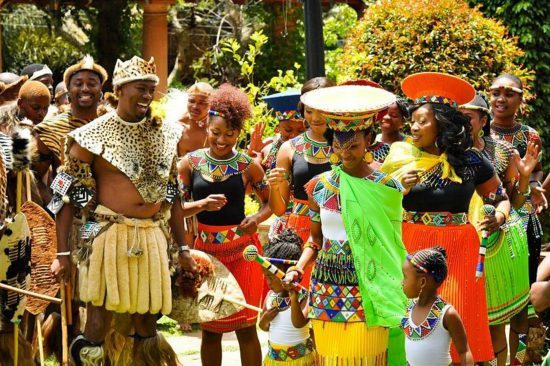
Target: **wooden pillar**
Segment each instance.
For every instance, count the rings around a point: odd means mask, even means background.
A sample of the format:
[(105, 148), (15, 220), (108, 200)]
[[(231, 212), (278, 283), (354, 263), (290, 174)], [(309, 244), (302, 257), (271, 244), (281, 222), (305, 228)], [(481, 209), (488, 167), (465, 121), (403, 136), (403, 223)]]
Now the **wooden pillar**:
[[(1, 21), (2, 21), (2, 17), (0, 14), (0, 72), (3, 72), (3, 61), (2, 44), (2, 30), (3, 32)], [(0, 1), (0, 8), (1, 10), (1, 5), (2, 1)]]
[(172, 4), (174, 0), (145, 0), (143, 4), (144, 13), (143, 16), (143, 35), (142, 52), (144, 60), (149, 60), (150, 57), (154, 57), (158, 75), (160, 80), (155, 97), (155, 99), (161, 98), (167, 90), (168, 66), (168, 23), (167, 19), (168, 11), (168, 6)]

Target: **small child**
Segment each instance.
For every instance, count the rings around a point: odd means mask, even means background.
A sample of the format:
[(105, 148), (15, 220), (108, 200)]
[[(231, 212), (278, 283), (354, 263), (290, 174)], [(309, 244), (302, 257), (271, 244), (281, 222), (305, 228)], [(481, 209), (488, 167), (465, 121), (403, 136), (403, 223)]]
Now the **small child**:
[[(302, 366), (310, 366), (315, 364), (315, 352), (308, 325), (307, 312), (307, 304), (308, 298), (307, 293), (303, 293), (289, 285), (284, 286), (281, 280), (267, 270), (263, 269), (264, 274), (270, 290), (267, 295), (264, 305), (264, 311), (261, 316), (259, 326), (262, 330), (269, 332), (269, 348), (263, 364), (267, 366), (297, 365)], [(301, 239), (295, 232), (289, 229), (284, 229), (280, 234), (272, 238), (264, 250), (264, 256), (270, 258), (285, 259), (298, 261), (301, 255)], [(291, 265), (274, 263), (284, 274)]]
[(451, 364), (450, 347), (451, 339), (460, 357), (460, 365), (474, 366), (474, 361), (467, 340), (464, 327), (459, 315), (453, 306), (445, 302), (437, 293), (437, 289), (441, 286), (447, 275), (446, 251), (440, 247), (435, 247), (430, 249), (421, 250), (407, 256), (407, 259), (403, 265), (403, 291), (408, 298), (412, 300), (402, 321), (402, 327), (406, 335), (405, 346), (407, 362), (411, 366), (447, 366)]

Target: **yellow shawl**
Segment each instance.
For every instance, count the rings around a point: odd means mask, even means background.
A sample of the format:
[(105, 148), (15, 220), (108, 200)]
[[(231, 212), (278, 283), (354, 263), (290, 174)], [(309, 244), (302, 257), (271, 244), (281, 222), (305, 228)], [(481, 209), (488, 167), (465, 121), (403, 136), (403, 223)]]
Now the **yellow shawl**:
[(435, 155), (424, 152), (412, 144), (405, 142), (394, 142), (391, 146), (389, 153), (379, 170), (401, 181), (403, 176), (408, 172), (412, 170), (418, 170), (425, 172), (429, 170), (436, 165), (440, 163), (442, 170), (441, 178), (450, 180), (457, 183), (462, 183), (462, 179), (457, 175), (454, 169), (448, 161), (446, 153), (439, 155)]

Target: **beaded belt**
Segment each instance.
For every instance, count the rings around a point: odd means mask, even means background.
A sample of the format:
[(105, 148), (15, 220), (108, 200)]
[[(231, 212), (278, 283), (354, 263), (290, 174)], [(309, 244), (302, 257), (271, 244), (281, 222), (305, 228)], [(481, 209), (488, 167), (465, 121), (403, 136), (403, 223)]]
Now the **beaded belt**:
[(273, 360), (277, 361), (296, 360), (301, 358), (313, 352), (314, 349), (312, 340), (309, 337), (308, 339), (296, 345), (292, 346), (276, 345), (269, 342), (268, 357)]
[(222, 244), (230, 242), (235, 240), (243, 236), (244, 232), (238, 225), (230, 229), (222, 231), (214, 232), (202, 230), (199, 229), (199, 234), (198, 234), (202, 241), (206, 244)]
[(292, 213), (297, 215), (308, 216), (309, 214), (309, 206), (307, 202), (308, 201), (301, 201), (295, 200), (293, 206)]
[(403, 211), (403, 221), (411, 223), (421, 223), (425, 225), (434, 226), (442, 226), (459, 225), (463, 225), (468, 223), (468, 217), (466, 213), (432, 212), (425, 212)]

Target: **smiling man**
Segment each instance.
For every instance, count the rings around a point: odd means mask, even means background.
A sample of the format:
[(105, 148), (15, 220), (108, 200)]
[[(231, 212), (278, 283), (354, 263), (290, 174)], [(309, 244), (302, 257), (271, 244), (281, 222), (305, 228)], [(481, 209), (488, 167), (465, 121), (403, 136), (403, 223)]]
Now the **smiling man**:
[(49, 202), (52, 197), (52, 193), (45, 183), (48, 180), (46, 176), (52, 167), (54, 175), (63, 161), (63, 147), (68, 133), (86, 124), (97, 117), (97, 110), (101, 97), (102, 87), (108, 77), (106, 70), (100, 65), (94, 62), (93, 58), (87, 54), (82, 60), (66, 69), (64, 73), (64, 81), (69, 91), (70, 107), (68, 112), (56, 115), (34, 127), (34, 132), (37, 142), (37, 155), (33, 160), (33, 169), (38, 179), (41, 195), (45, 202)]
[(58, 279), (69, 278), (71, 253), (68, 238), (73, 216), (88, 217), (82, 231), (83, 242), (76, 251), (79, 274), (79, 299), (87, 304), (87, 321), (83, 335), (77, 337), (71, 344), (70, 354), (77, 366), (108, 363), (103, 343), (110, 328), (113, 313), (130, 314), (133, 322), (133, 334), (128, 334), (124, 346), (131, 358), (123, 364), (178, 365), (177, 358), (170, 346), (156, 330), (157, 313), (170, 314), (172, 305), (171, 284), (168, 261), (168, 245), (164, 225), (169, 219), (172, 233), (180, 251), (179, 259), (182, 269), (192, 276), (197, 268), (184, 241), (183, 214), (177, 183), (176, 149), (182, 128), (151, 116), (150, 105), (159, 80), (153, 59), (146, 61), (136, 56), (126, 62), (117, 61), (113, 75), (113, 85), (119, 101), (116, 109), (69, 133), (67, 139), (65, 161), (54, 181), (54, 197), (49, 207), (57, 216), (58, 255), (51, 268)]

